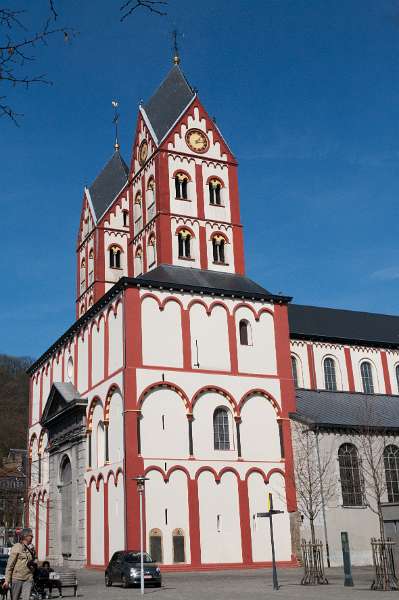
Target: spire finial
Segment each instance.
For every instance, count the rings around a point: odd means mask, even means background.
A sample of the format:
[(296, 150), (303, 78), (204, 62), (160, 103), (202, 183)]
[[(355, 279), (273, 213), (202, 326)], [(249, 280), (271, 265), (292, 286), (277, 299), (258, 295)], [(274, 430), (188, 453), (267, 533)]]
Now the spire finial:
[(114, 145), (115, 151), (118, 151), (120, 147), (118, 141), (118, 127), (119, 115), (118, 110), (119, 102), (115, 100), (112, 100), (112, 105), (114, 109), (114, 117), (113, 122), (115, 126), (115, 143)]
[(174, 55), (173, 58), (173, 62), (176, 66), (180, 64), (180, 60), (179, 51), (177, 40), (178, 35), (178, 31), (176, 29), (172, 32), (173, 46)]

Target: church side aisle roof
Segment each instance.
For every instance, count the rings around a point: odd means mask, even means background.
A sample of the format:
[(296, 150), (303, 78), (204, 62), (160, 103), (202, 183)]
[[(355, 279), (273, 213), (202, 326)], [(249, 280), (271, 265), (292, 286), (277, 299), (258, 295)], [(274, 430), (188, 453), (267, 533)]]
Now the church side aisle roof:
[(97, 222), (127, 182), (129, 169), (118, 150), (115, 150), (114, 154), (89, 188), (91, 200)]
[(256, 283), (248, 277), (236, 274), (207, 270), (162, 264), (153, 270), (145, 274), (138, 277), (138, 280), (157, 282), (167, 285), (191, 287), (192, 289), (204, 292), (208, 290), (215, 293), (220, 292), (243, 294), (250, 294), (259, 295), (266, 299), (274, 297), (273, 294)]
[(289, 320), (291, 337), (298, 339), (321, 339), (340, 342), (355, 343), (366, 343), (370, 345), (399, 346), (399, 316), (388, 315), (329, 308), (290, 304), (289, 309)]
[(187, 81), (178, 65), (174, 65), (166, 77), (157, 90), (143, 108), (157, 137), (157, 142), (161, 141), (166, 134), (171, 128), (178, 118), (194, 97), (195, 93)]
[(297, 405), (296, 412), (289, 415), (293, 419), (314, 428), (327, 429), (346, 429), (367, 428), (379, 430), (399, 430), (399, 412), (398, 408), (399, 396), (376, 394), (370, 395), (362, 393), (344, 392), (318, 391), (303, 389), (297, 389), (296, 394)]

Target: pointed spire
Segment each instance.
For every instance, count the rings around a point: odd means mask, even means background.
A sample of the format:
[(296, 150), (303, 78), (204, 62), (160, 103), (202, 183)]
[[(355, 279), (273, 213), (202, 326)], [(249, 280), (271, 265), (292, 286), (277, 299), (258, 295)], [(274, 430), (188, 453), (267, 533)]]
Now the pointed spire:
[(118, 127), (119, 115), (118, 110), (119, 102), (115, 100), (112, 100), (112, 105), (114, 109), (114, 117), (113, 122), (115, 126), (115, 140), (114, 147), (115, 151), (119, 151), (120, 145), (119, 147), (118, 136)]
[(178, 65), (180, 64), (180, 60), (178, 44), (177, 43), (178, 32), (176, 29), (172, 32), (173, 46), (174, 55), (173, 58), (173, 63), (174, 65)]

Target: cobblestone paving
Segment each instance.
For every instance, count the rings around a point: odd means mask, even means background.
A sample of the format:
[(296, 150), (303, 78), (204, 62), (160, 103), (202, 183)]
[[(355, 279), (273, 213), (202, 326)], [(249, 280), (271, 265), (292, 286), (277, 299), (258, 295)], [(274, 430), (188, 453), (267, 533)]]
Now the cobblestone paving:
[[(298, 569), (281, 569), (278, 574), (281, 587), (279, 591), (273, 591), (272, 586), (271, 570), (224, 571), (187, 573), (164, 573), (163, 578), (163, 588), (145, 588), (145, 596), (150, 600), (258, 600), (272, 598), (279, 600), (320, 600), (381, 600), (387, 595), (382, 592), (369, 591), (373, 573), (370, 568), (353, 568), (354, 588), (343, 587), (343, 570), (333, 568), (326, 573), (330, 583), (325, 586), (300, 586), (302, 570)], [(115, 585), (110, 588), (104, 588), (104, 572), (83, 570), (78, 572), (79, 584), (79, 596), (86, 599), (133, 600), (141, 598), (140, 589), (134, 588), (124, 589)], [(65, 597), (72, 595), (70, 590), (65, 590)], [(398, 592), (394, 592), (392, 597), (397, 597)]]

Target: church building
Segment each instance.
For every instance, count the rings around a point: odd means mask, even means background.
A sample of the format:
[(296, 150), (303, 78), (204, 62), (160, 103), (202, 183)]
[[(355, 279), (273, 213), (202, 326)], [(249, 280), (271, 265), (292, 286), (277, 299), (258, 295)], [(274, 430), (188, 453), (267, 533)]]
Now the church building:
[[(113, 155), (90, 187), (84, 189), (76, 252), (76, 321), (30, 368), (29, 458), (30, 464), (29, 524), (33, 527), (39, 558), (62, 564), (103, 568), (116, 550), (140, 548), (139, 499), (135, 477), (145, 475), (144, 516), (146, 549), (167, 569), (243, 568), (271, 565), (271, 551), (268, 521), (255, 515), (266, 510), (267, 492), (273, 492), (274, 507), (284, 512), (275, 518), (277, 562), (284, 566), (298, 565), (300, 516), (297, 509), (291, 420), (311, 422), (316, 412), (325, 427), (323, 408), (330, 413), (339, 400), (350, 403), (350, 395), (364, 392), (364, 380), (368, 381), (367, 393), (379, 392), (392, 398), (399, 393), (398, 340), (389, 334), (390, 322), (382, 332), (378, 320), (355, 326), (348, 312), (291, 305), (291, 298), (272, 293), (246, 276), (239, 193), (237, 161), (219, 129), (184, 76), (177, 60), (152, 97), (139, 108), (131, 158), (126, 165), (116, 142)], [(344, 511), (339, 493), (332, 527), (339, 528)]]

